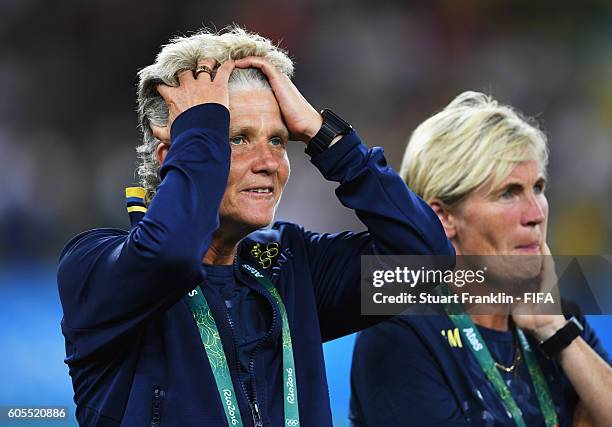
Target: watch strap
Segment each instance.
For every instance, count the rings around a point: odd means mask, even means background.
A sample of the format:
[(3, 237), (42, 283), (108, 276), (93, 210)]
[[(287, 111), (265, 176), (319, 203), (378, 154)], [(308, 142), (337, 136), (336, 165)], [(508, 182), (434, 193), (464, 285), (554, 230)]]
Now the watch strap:
[(540, 348), (547, 357), (551, 358), (556, 356), (576, 338), (580, 335), (584, 328), (576, 318), (572, 316), (567, 323), (552, 336), (540, 343)]
[(352, 128), (350, 124), (345, 121), (332, 111), (328, 109), (325, 109), (320, 112), (323, 119), (322, 126), (315, 136), (309, 141), (305, 150), (306, 154), (313, 157), (325, 151), (336, 137), (340, 135), (345, 135), (351, 132)]

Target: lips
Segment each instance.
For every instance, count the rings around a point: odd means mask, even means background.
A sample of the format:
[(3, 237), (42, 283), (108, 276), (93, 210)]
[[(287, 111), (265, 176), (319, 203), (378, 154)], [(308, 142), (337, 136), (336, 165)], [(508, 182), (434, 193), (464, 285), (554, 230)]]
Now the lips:
[(540, 242), (538, 241), (534, 241), (519, 245), (518, 245), (514, 248), (517, 250), (521, 252), (535, 253), (539, 253), (540, 251)]
[(242, 190), (240, 193), (252, 199), (261, 199), (265, 200), (274, 198), (274, 186), (263, 186), (252, 186)]
[(254, 186), (240, 191), (245, 192), (260, 194), (269, 194), (273, 193), (274, 189), (272, 186)]

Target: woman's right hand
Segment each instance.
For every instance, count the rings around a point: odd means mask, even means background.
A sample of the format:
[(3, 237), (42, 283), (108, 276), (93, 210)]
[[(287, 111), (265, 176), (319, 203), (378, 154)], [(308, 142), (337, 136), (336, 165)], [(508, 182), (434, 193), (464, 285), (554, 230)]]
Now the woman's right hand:
[(514, 323), (521, 328), (527, 330), (539, 340), (543, 341), (550, 337), (559, 329), (565, 325), (566, 320), (561, 311), (561, 300), (558, 287), (558, 279), (555, 270), (554, 260), (548, 245), (544, 242), (542, 249), (542, 269), (540, 275), (540, 279), (539, 288), (537, 292), (544, 295), (549, 294), (552, 298), (554, 302), (549, 302), (545, 301), (528, 303), (524, 301), (515, 303), (512, 308), (512, 314)]
[[(181, 113), (194, 106), (206, 103), (217, 103), (229, 108), (229, 94), (228, 83), (230, 75), (236, 65), (232, 59), (225, 62), (217, 68), (214, 78), (208, 72), (201, 72), (194, 77), (194, 70), (184, 70), (178, 73), (179, 86), (175, 87), (162, 84), (157, 85), (157, 90), (164, 100), (169, 109), (168, 123), (164, 127), (151, 125), (154, 136), (159, 140), (166, 143), (170, 143), (170, 130), (173, 122)], [(215, 70), (216, 62), (213, 58), (204, 58), (198, 62), (198, 66), (206, 66), (211, 70)]]

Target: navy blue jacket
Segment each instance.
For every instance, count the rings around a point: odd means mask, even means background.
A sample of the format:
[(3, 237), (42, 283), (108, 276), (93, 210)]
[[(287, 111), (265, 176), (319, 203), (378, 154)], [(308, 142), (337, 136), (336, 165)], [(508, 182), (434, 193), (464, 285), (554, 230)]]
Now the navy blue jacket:
[[(73, 383), (78, 421), (85, 426), (227, 426), (217, 389), (194, 319), (183, 296), (197, 285), (202, 286), (219, 329), (244, 423), (252, 425), (250, 405), (239, 383), (237, 352), (223, 299), (213, 286), (206, 286), (206, 273), (202, 261), (219, 223), (218, 212), (230, 168), (230, 148), (228, 143), (229, 111), (216, 103), (193, 107), (176, 118), (171, 130), (173, 142), (161, 170), (162, 181), (144, 216), (128, 231), (113, 229), (96, 229), (82, 233), (71, 240), (61, 254), (58, 281), (64, 316), (61, 327), (66, 341), (67, 362)], [(326, 178), (340, 184), (336, 191), (341, 203), (354, 210), (369, 230), (361, 233), (317, 234), (283, 221), (253, 233), (241, 241), (233, 270), (236, 282), (259, 294), (266, 303), (270, 328), (253, 358), (252, 379), (265, 426), (282, 424), (282, 382), (279, 310), (267, 290), (237, 268), (238, 262), (258, 263), (253, 247), (259, 243), (261, 249), (278, 244), (278, 253), (265, 271), (275, 284), (287, 308), (294, 350), (301, 426), (331, 426), (331, 416), (321, 343), (367, 327), (378, 319), (360, 315), (360, 254), (455, 254), (434, 212), (412, 192), (386, 163), (382, 148), (367, 149), (354, 131), (311, 160)]]
[[(480, 427), (503, 426), (513, 427), (517, 424), (508, 416), (502, 401), (482, 370), (478, 362), (446, 314), (421, 316), (417, 315), (398, 316), (360, 332), (356, 340), (351, 373), (351, 420), (354, 427), (403, 426), (456, 427), (476, 426)], [(574, 410), (579, 398), (557, 359), (546, 359), (541, 352), (536, 351), (537, 360), (548, 383), (557, 414), (560, 427), (571, 427)], [(522, 412), (526, 425), (530, 427), (546, 426), (524, 359), (512, 373), (500, 372)], [(516, 342), (511, 331), (500, 331), (477, 326), (494, 359), (508, 367), (514, 362)], [(583, 316), (578, 317), (584, 328), (581, 337), (609, 364), (608, 355), (591, 327)], [(538, 341), (527, 334), (531, 346), (537, 349)]]

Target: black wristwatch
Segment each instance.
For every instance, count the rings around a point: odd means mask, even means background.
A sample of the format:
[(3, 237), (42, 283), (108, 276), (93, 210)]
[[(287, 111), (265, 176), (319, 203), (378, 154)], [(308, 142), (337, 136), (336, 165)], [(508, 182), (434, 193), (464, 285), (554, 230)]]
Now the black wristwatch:
[(352, 126), (329, 109), (325, 109), (320, 112), (323, 119), (322, 126), (316, 135), (309, 141), (305, 150), (305, 153), (312, 157), (325, 151), (336, 137), (340, 135), (345, 135), (351, 132)]
[(580, 335), (584, 328), (576, 318), (572, 316), (567, 323), (552, 336), (541, 343), (540, 344), (540, 348), (547, 357), (551, 358), (556, 356), (576, 338)]

